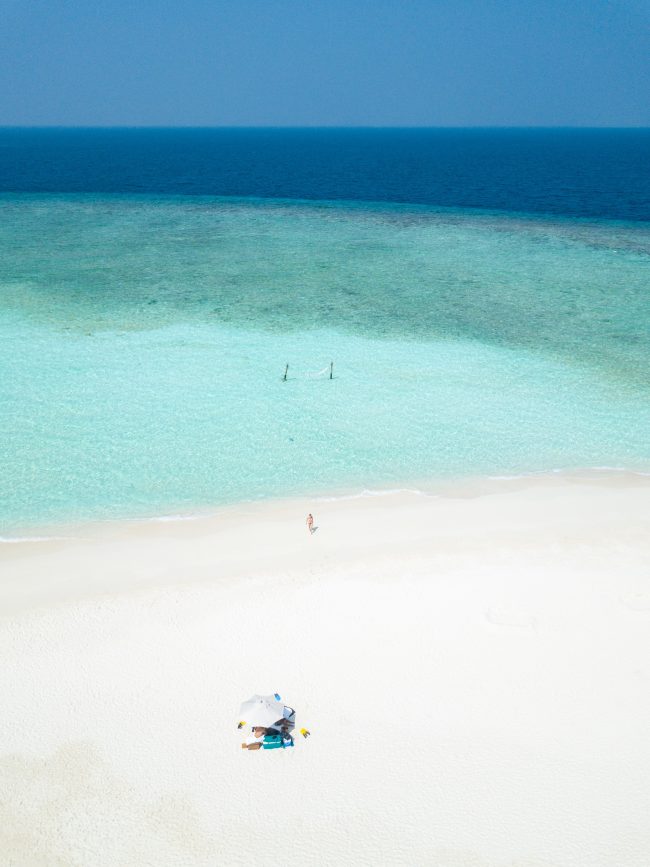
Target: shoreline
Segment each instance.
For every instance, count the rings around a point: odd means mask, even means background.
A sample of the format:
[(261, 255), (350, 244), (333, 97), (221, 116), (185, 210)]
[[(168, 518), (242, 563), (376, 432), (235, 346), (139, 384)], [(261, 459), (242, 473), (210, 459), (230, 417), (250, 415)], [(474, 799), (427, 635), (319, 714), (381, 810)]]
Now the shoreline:
[[(0, 612), (10, 613), (23, 609), (99, 596), (111, 596), (222, 580), (235, 581), (253, 574), (272, 575), (279, 571), (299, 576), (301, 569), (313, 566), (304, 544), (313, 541), (315, 551), (346, 564), (373, 562), (381, 551), (374, 534), (374, 523), (383, 528), (397, 559), (408, 555), (408, 547), (425, 548), (425, 556), (434, 556), (435, 531), (428, 540), (428, 524), (440, 528), (448, 556), (455, 557), (469, 512), (476, 536), (488, 549), (493, 543), (490, 532), (510, 534), (508, 522), (514, 527), (523, 520), (532, 543), (542, 538), (550, 518), (545, 509), (557, 509), (577, 534), (590, 534), (591, 496), (599, 498), (608, 516), (615, 502), (624, 514), (636, 499), (641, 517), (645, 506), (650, 515), (650, 478), (644, 473), (600, 469), (585, 471), (442, 480), (428, 490), (410, 488), (242, 502), (195, 514), (87, 522), (38, 528), (33, 535), (0, 541)], [(310, 511), (327, 526), (318, 529), (314, 541), (308, 538), (303, 520)], [(44, 582), (38, 575), (42, 565), (64, 580)], [(123, 565), (119, 571), (114, 568), (115, 557)]]
[(254, 507), (269, 508), (295, 503), (322, 503), (390, 497), (403, 493), (426, 497), (444, 497), (467, 496), (494, 491), (505, 485), (525, 485), (529, 483), (563, 481), (611, 484), (627, 481), (650, 479), (650, 469), (634, 469), (612, 466), (595, 466), (572, 469), (561, 468), (518, 473), (441, 477), (417, 481), (409, 480), (391, 487), (357, 488), (340, 488), (327, 492), (270, 497), (208, 505), (200, 505), (184, 510), (139, 515), (108, 517), (89, 517), (81, 519), (38, 522), (13, 526), (0, 532), (0, 555), (4, 545), (17, 545), (67, 541), (124, 527), (145, 526), (152, 523), (172, 524), (215, 519), (223, 515)]

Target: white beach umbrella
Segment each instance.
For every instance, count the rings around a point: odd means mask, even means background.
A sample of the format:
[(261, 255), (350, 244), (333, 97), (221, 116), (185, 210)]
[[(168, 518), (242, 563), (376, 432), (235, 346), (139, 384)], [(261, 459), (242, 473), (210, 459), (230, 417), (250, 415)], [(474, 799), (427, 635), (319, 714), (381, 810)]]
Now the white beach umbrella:
[(267, 727), (271, 726), (276, 722), (283, 719), (284, 709), (284, 704), (273, 695), (262, 696), (260, 695), (255, 695), (241, 704), (240, 711), (241, 719), (251, 726), (258, 726)]

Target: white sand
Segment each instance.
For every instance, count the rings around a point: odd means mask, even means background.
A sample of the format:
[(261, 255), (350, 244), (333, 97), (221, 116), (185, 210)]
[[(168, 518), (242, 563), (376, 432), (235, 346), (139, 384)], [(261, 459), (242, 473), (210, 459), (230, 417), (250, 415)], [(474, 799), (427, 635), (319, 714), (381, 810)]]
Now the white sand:
[[(0, 545), (0, 697), (0, 864), (45, 867), (153, 867), (209, 865), (431, 865), (445, 867), (648, 867), (650, 851), (650, 479), (606, 476), (475, 483), (434, 498), (415, 494), (246, 506), (197, 520), (88, 526), (62, 532), (74, 539)], [(284, 752), (243, 752), (236, 726), (239, 702), (252, 693), (275, 691), (299, 710), (298, 723), (311, 729), (313, 737)], [(303, 520), (310, 509), (320, 529), (309, 538)]]

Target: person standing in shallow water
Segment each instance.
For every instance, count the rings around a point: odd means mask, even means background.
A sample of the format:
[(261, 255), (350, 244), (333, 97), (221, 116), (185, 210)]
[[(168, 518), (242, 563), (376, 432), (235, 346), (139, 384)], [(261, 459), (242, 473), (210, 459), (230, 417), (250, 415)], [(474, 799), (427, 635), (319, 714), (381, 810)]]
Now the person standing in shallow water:
[(313, 527), (314, 521), (313, 517), (311, 513), (309, 513), (307, 517), (306, 522), (310, 534), (313, 534), (314, 530)]

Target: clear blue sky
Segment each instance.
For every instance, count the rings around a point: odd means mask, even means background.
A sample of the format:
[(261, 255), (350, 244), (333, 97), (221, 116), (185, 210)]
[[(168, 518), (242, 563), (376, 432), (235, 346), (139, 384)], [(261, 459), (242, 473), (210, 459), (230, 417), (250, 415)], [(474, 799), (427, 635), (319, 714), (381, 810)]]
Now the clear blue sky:
[(293, 125), (446, 126), (505, 125), (650, 126), (650, 0), (335, 0), (52, 0), (0, 0), (0, 125)]

